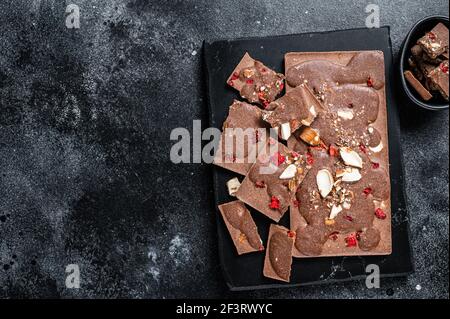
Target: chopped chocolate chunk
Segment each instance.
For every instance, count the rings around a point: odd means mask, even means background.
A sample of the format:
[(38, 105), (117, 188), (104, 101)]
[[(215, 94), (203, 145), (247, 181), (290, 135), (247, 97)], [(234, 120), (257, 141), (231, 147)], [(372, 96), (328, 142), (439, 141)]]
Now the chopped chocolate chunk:
[(281, 93), (284, 87), (284, 75), (277, 73), (269, 68), (259, 61), (255, 60), (246, 52), (244, 56), (226, 82), (240, 92), (241, 97), (252, 103), (256, 103), (266, 107), (271, 102), (275, 100), (277, 96)]
[(433, 96), (432, 95), (421, 83), (414, 75), (411, 71), (405, 71), (404, 74), (405, 78), (420, 96), (426, 101), (430, 100)]
[(219, 205), (219, 209), (239, 255), (251, 252), (260, 251), (264, 250), (264, 247), (256, 226), (249, 211), (241, 201), (234, 201), (225, 204)]
[(271, 224), (269, 233), (267, 249), (264, 264), (264, 268), (263, 272), (264, 276), (270, 278), (282, 281), (289, 282), (292, 262), (292, 251), (295, 235), (286, 228), (275, 224)]
[(447, 27), (442, 23), (438, 23), (431, 31), (427, 33), (417, 41), (417, 42), (427, 54), (431, 59), (435, 59), (446, 51), (448, 50), (449, 40), (449, 31)]
[(438, 66), (431, 71), (428, 75), (429, 80), (431, 83), (432, 87), (433, 87), (440, 92), (444, 99), (449, 100), (449, 64), (448, 60), (447, 60), (443, 62)]

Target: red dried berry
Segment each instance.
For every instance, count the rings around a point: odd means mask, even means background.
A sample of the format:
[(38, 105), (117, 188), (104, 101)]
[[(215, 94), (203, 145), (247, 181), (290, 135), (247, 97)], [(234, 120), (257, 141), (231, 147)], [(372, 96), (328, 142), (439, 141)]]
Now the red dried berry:
[(254, 80), (252, 79), (247, 79), (246, 82), (247, 84), (252, 85), (254, 82)]
[(312, 165), (314, 163), (314, 159), (311, 153), (308, 152), (306, 155), (306, 160), (307, 164)]
[(373, 81), (371, 77), (369, 76), (367, 79), (367, 86), (369, 87), (373, 87)]
[(265, 186), (266, 186), (264, 181), (256, 181), (255, 183), (255, 187), (260, 188), (265, 188)]
[(275, 196), (272, 196), (271, 199), (269, 206), (269, 208), (274, 209), (279, 209), (280, 207), (280, 203), (279, 199)]
[(441, 71), (444, 73), (449, 73), (449, 68), (448, 63), (441, 63), (440, 66)]
[(345, 218), (345, 219), (351, 222), (353, 221), (353, 218), (351, 216), (347, 215), (343, 217)]
[(279, 90), (282, 91), (284, 87), (284, 82), (281, 81), (280, 85), (279, 83)]
[(349, 247), (353, 247), (357, 245), (357, 241), (356, 236), (355, 234), (351, 234), (345, 238), (346, 246)]
[(266, 68), (262, 68), (261, 71), (262, 73), (266, 73), (267, 71), (267, 69)]
[(231, 80), (237, 80), (239, 78), (239, 74), (236, 72), (235, 71), (231, 77)]
[(374, 169), (378, 169), (380, 166), (380, 164), (375, 162), (372, 162), (372, 168)]
[(259, 251), (264, 251), (264, 249), (265, 249), (263, 245), (262, 245), (259, 247)]
[(281, 154), (280, 152), (276, 152), (273, 156), (272, 161), (275, 165), (279, 166), (285, 162), (286, 158), (286, 157)]
[(297, 235), (296, 234), (294, 231), (289, 231), (291, 230), (287, 231), (287, 233), (288, 237), (293, 238)]
[(266, 109), (270, 103), (267, 101), (262, 101), (262, 102), (264, 109)]
[(329, 148), (329, 155), (333, 157), (339, 156), (338, 155), (338, 149), (337, 149), (333, 146), (331, 145)]
[(380, 208), (377, 208), (375, 211), (375, 216), (379, 219), (386, 219), (386, 217), (387, 217), (385, 212)]
[(227, 84), (233, 87), (234, 85), (233, 80), (230, 80), (226, 83), (229, 83)]
[(360, 144), (359, 147), (362, 153), (363, 152), (365, 155), (367, 153), (367, 149), (365, 145), (364, 144)]
[(371, 194), (372, 194), (373, 190), (371, 189), (373, 188), (367, 187), (363, 190), (363, 194), (367, 196)]
[(299, 207), (301, 202), (298, 200), (294, 200), (293, 203), (294, 207)]
[(294, 151), (292, 151), (291, 154), (292, 157), (295, 158), (300, 158), (300, 154)]
[(428, 38), (432, 40), (436, 40), (436, 35), (432, 32), (431, 31), (427, 33)]

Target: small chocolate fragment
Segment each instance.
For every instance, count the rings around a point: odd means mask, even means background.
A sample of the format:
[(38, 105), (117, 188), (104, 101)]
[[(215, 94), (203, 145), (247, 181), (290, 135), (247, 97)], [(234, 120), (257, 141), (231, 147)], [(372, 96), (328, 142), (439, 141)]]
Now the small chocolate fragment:
[(251, 103), (256, 103), (264, 106), (265, 107), (271, 102), (275, 100), (277, 96), (281, 93), (284, 87), (284, 75), (276, 72), (266, 66), (261, 62), (253, 59), (247, 52), (244, 56), (226, 82), (240, 92), (241, 97), (247, 100)]
[(404, 74), (405, 78), (421, 97), (426, 101), (430, 100), (433, 96), (432, 95), (421, 83), (414, 75), (411, 71), (405, 71)]
[(443, 97), (447, 100), (449, 100), (449, 64), (448, 60), (446, 60), (439, 65), (430, 72), (429, 71), (428, 77), (432, 87), (439, 91)]
[(258, 233), (257, 227), (252, 218), (251, 214), (245, 206), (243, 202), (239, 201), (235, 201), (224, 204), (218, 206), (239, 255), (251, 252), (260, 251), (265, 250), (261, 239)]
[(271, 223), (268, 240), (268, 246), (265, 258), (263, 274), (266, 277), (282, 281), (289, 282), (292, 263), (292, 250), (295, 238), (295, 234), (284, 227)]
[(449, 31), (447, 27), (442, 23), (438, 23), (432, 30), (419, 39), (417, 43), (418, 43), (431, 59), (435, 59), (446, 51), (448, 50), (449, 40)]

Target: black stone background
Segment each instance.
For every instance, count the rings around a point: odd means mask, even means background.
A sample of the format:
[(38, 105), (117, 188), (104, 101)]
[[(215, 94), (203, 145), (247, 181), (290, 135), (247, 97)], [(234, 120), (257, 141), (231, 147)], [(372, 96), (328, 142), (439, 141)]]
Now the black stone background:
[[(218, 261), (212, 188), (211, 167), (205, 164), (172, 164), (169, 159), (171, 130), (176, 127), (192, 128), (192, 120), (200, 119), (207, 124), (207, 110), (202, 72), (201, 46), (204, 39), (261, 36), (364, 27), (366, 1), (209, 1), (81, 0), (59, 1), (1, 0), (0, 8), (0, 297), (66, 298), (83, 297), (169, 298), (175, 297), (372, 298), (448, 298), (449, 157), (448, 112), (419, 111), (405, 101), (400, 101), (405, 166), (411, 236), (416, 272), (407, 278), (383, 279), (380, 289), (367, 290), (363, 281), (329, 285), (235, 293), (227, 292)], [(395, 57), (406, 34), (416, 20), (431, 14), (448, 14), (448, 1), (387, 1), (372, 1), (381, 7), (381, 25), (390, 25)], [(78, 4), (81, 10), (81, 27), (77, 31), (65, 28), (65, 8), (68, 3)], [(81, 270), (81, 289), (65, 289), (65, 266), (78, 263)]]

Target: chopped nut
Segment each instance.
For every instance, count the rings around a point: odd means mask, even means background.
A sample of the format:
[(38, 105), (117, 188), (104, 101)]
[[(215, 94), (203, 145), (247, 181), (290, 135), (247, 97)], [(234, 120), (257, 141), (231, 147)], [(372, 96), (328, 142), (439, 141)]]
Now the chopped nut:
[(330, 214), (329, 219), (333, 219), (343, 210), (341, 205), (335, 206), (337, 205), (333, 205), (331, 208), (331, 210)]
[(235, 194), (238, 190), (241, 184), (240, 183), (237, 177), (231, 179), (226, 183), (228, 190), (230, 196), (235, 196)]
[(297, 167), (293, 164), (289, 164), (281, 174), (279, 177), (281, 179), (290, 179), (294, 177), (295, 177), (297, 171)]
[(281, 137), (283, 140), (287, 140), (291, 135), (291, 129), (290, 124), (291, 123), (287, 122), (280, 125), (281, 129)]
[(342, 177), (342, 181), (345, 182), (355, 182), (359, 181), (362, 177), (360, 173), (359, 169), (355, 168), (350, 168), (350, 171), (346, 171)]
[(312, 146), (316, 146), (320, 145), (321, 140), (320, 139), (319, 133), (314, 129), (309, 127), (305, 127), (301, 132), (299, 137), (306, 143)]
[(384, 147), (382, 142), (380, 140), (380, 142), (377, 146), (373, 147), (369, 147), (369, 148), (372, 152), (376, 153), (380, 152), (383, 148)]
[(334, 224), (335, 222), (335, 220), (333, 219), (326, 218), (325, 221), (325, 225), (330, 226)]
[(316, 180), (318, 188), (320, 193), (323, 198), (327, 197), (328, 195), (331, 191), (333, 187), (334, 181), (332, 176), (330, 172), (326, 169), (322, 169), (317, 173)]
[(340, 150), (340, 154), (342, 159), (346, 165), (353, 166), (358, 168), (362, 168), (362, 163), (363, 163), (362, 159), (359, 155), (359, 154), (352, 150), (351, 148), (347, 147), (341, 147)]

